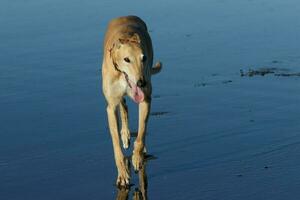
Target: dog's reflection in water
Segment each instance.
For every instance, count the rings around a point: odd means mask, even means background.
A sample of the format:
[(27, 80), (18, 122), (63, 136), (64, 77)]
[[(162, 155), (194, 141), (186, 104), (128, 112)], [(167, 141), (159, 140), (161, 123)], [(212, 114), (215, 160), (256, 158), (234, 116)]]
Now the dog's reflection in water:
[[(148, 182), (147, 179), (146, 168), (147, 162), (145, 161), (140, 170), (138, 171), (139, 183), (138, 187), (135, 187), (132, 197), (133, 200), (148, 200), (147, 191)], [(129, 187), (117, 187), (117, 195), (116, 200), (128, 200), (129, 195), (131, 191), (133, 188), (133, 186)], [(155, 159), (155, 157), (153, 156), (147, 156), (146, 160), (148, 160)]]

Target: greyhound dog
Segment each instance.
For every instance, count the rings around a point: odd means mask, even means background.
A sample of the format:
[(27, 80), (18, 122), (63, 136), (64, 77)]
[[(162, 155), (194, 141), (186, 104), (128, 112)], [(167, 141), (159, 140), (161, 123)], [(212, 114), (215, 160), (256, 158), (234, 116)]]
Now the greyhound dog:
[(128, 149), (130, 142), (130, 132), (128, 126), (128, 111), (126, 103), (124, 99), (125, 95), (129, 96), (132, 100), (138, 104), (139, 110), (138, 135), (134, 143), (134, 148), (132, 158), (132, 164), (136, 172), (143, 166), (145, 147), (145, 135), (149, 113), (150, 112), (152, 88), (151, 81), (151, 75), (159, 73), (163, 65), (158, 61), (153, 68), (153, 55), (152, 42), (147, 29), (145, 22), (137, 16), (126, 16), (111, 20), (108, 26), (104, 41), (104, 51), (102, 69), (102, 88), (107, 104), (107, 113), (110, 132), (112, 139), (115, 161), (117, 167), (118, 173), (116, 184), (119, 186), (128, 186), (130, 177), (128, 160), (124, 156), (120, 144), (118, 129), (118, 107), (121, 120), (121, 129), (120, 133), (124, 149)]

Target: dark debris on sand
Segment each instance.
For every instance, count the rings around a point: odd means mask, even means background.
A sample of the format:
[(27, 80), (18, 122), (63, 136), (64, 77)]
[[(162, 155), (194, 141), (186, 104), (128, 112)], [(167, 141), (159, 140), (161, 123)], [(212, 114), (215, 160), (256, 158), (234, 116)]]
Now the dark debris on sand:
[(155, 116), (162, 116), (168, 114), (169, 114), (169, 112), (163, 111), (161, 112), (151, 112), (150, 115)]
[(271, 74), (275, 73), (276, 68), (261, 68), (256, 70), (250, 69), (247, 71), (242, 70), (241, 68), (240, 73), (240, 74), (242, 77), (245, 76), (250, 77), (258, 75), (263, 76), (267, 74)]
[(208, 83), (202, 82), (200, 83), (196, 83), (195, 82), (194, 87), (203, 87), (208, 85)]
[(300, 77), (300, 72), (298, 73), (276, 73), (275, 76), (280, 76), (289, 77), (293, 76)]
[(225, 80), (221, 82), (224, 84), (232, 83), (234, 81), (230, 80)]
[(194, 87), (197, 87), (195, 88), (199, 87), (203, 87), (211, 85), (216, 85), (221, 83), (224, 84), (232, 83), (234, 81), (230, 80), (225, 80), (221, 81), (208, 83), (206, 82), (202, 82), (194, 83)]
[(300, 72), (298, 73), (290, 73), (288, 69), (280, 68), (268, 67), (264, 67), (262, 68), (254, 69), (250, 69), (247, 71), (245, 71), (241, 69), (240, 72), (241, 77), (247, 77), (260, 76), (264, 76), (268, 74), (273, 74), (275, 76), (292, 77), (292, 76), (296, 77), (300, 77)]

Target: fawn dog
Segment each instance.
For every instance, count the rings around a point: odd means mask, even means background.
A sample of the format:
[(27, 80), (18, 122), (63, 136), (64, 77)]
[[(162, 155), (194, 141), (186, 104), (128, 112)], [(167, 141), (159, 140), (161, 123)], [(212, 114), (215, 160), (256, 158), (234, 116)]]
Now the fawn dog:
[(134, 143), (134, 148), (132, 158), (132, 164), (136, 172), (140, 169), (144, 161), (145, 141), (145, 135), (149, 113), (150, 112), (152, 88), (151, 81), (151, 75), (158, 73), (162, 69), (162, 64), (158, 61), (153, 68), (153, 55), (152, 42), (147, 29), (145, 22), (137, 16), (126, 16), (113, 19), (109, 24), (105, 35), (104, 44), (104, 51), (102, 69), (102, 88), (107, 104), (107, 113), (110, 132), (112, 139), (115, 161), (117, 167), (118, 173), (116, 184), (119, 186), (128, 186), (130, 177), (129, 162), (124, 156), (120, 144), (118, 124), (118, 115), (120, 112), (121, 124), (121, 130), (120, 132), (123, 148), (128, 149), (130, 142), (130, 132), (128, 126), (128, 111), (124, 96), (128, 95), (132, 100), (138, 104), (139, 110), (138, 133), (137, 137)]

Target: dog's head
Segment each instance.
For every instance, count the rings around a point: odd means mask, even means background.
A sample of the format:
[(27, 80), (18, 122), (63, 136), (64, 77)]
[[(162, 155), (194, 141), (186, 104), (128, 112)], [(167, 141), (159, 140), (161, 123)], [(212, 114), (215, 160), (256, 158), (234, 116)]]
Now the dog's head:
[(147, 51), (146, 44), (144, 44), (140, 37), (136, 32), (131, 34), (127, 34), (117, 40), (113, 45), (110, 51), (112, 61), (116, 69), (124, 74), (128, 83), (129, 87), (133, 89), (133, 93), (137, 93), (137, 96), (134, 96), (134, 100), (137, 102), (144, 98), (143, 90), (147, 85), (150, 78), (152, 59), (151, 55)]
[(149, 73), (149, 62), (151, 58), (148, 58), (148, 54), (147, 50), (141, 40), (139, 35), (136, 33), (132, 33), (134, 34), (129, 34), (124, 36), (123, 38), (119, 38), (112, 49), (111, 54), (112, 59), (115, 65), (117, 65), (118, 69), (119, 70), (126, 73), (131, 81), (132, 81), (140, 87), (145, 87), (147, 83), (146, 84), (146, 79), (148, 79)]

